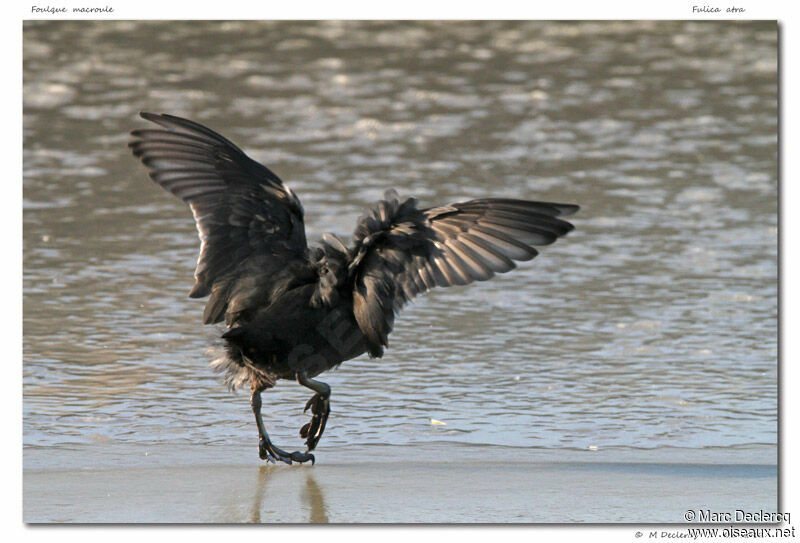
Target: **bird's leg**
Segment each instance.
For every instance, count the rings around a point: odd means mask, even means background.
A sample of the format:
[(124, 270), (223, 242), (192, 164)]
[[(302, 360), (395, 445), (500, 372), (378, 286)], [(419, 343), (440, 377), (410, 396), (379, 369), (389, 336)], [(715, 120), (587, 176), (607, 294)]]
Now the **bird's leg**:
[(301, 428), (300, 433), (301, 437), (306, 438), (306, 443), (309, 451), (313, 450), (316, 446), (324, 431), (330, 411), (330, 404), (329, 400), (331, 391), (330, 387), (325, 383), (308, 378), (305, 373), (297, 373), (297, 379), (298, 383), (316, 392), (306, 404), (304, 412), (311, 408), (312, 414), (312, 420)]
[(259, 454), (260, 458), (265, 460), (269, 458), (272, 462), (275, 458), (270, 458), (268, 451), (267, 452), (268, 435), (264, 426), (261, 411), (262, 404), (261, 395), (261, 390), (253, 389), (251, 396), (251, 405), (257, 424), (259, 436)]
[(261, 459), (269, 460), (274, 463), (277, 459), (290, 465), (293, 461), (301, 463), (311, 460), (313, 466), (315, 459), (312, 454), (297, 451), (289, 453), (272, 444), (263, 422), (261, 411), (262, 402), (260, 389), (253, 389), (251, 397), (251, 404), (255, 417), (259, 433), (259, 455)]

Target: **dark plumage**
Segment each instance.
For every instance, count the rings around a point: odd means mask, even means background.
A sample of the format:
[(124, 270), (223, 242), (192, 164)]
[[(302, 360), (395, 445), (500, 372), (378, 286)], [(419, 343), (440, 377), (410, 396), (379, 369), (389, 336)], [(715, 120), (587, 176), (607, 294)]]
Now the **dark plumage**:
[(372, 357), (382, 357), (397, 311), (407, 302), (430, 289), (486, 280), (538, 255), (534, 245), (548, 245), (574, 228), (560, 217), (577, 212), (577, 205), (507, 199), (480, 199), (421, 210), (413, 198), (402, 200), (392, 190), (358, 221), (350, 248), (333, 235), (325, 234), (318, 247), (307, 247), (302, 206), (296, 195), (268, 168), (250, 159), (230, 141), (202, 125), (175, 116), (141, 113), (142, 117), (162, 128), (133, 130), (130, 148), (149, 170), (152, 180), (191, 206), (202, 243), (190, 297), (209, 297), (203, 317), (206, 325), (225, 321), (229, 329), (223, 334), (225, 353), (215, 364), (232, 388), (249, 383), (252, 393), (251, 401), (259, 430), (259, 450), (261, 458), (288, 462), (314, 460), (310, 452), (287, 453), (271, 443), (261, 417), (261, 392), (281, 379), (292, 379), (316, 391), (305, 407), (312, 409), (312, 420), (300, 430), (311, 452), (323, 433), (328, 416), (330, 388), (312, 377), (366, 352)]

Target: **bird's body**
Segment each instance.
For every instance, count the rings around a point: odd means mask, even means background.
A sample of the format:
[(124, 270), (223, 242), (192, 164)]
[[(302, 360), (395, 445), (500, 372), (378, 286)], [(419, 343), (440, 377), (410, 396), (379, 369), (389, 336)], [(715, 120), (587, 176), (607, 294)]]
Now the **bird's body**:
[(414, 198), (402, 199), (392, 190), (358, 221), (350, 248), (333, 235), (326, 234), (318, 246), (307, 246), (302, 205), (296, 195), (269, 169), (249, 158), (233, 143), (202, 125), (174, 116), (142, 113), (142, 117), (164, 128), (133, 130), (132, 150), (149, 169), (154, 181), (186, 202), (192, 210), (202, 243), (191, 298), (209, 297), (203, 317), (206, 325), (226, 321), (225, 354), (213, 363), (232, 388), (248, 384), (252, 392), (251, 401), (259, 430), (261, 458), (303, 462), (315, 459), (309, 452), (286, 453), (270, 442), (261, 415), (261, 392), (282, 379), (295, 380), (316, 392), (306, 406), (312, 410), (312, 420), (300, 430), (311, 452), (323, 433), (328, 416), (330, 388), (313, 377), (359, 355), (382, 356), (397, 313), (404, 304), (430, 289), (486, 280), (515, 268), (515, 261), (530, 260), (538, 254), (533, 245), (548, 245), (574, 228), (559, 217), (577, 212), (576, 205), (508, 199), (481, 199), (422, 209)]
[(258, 380), (257, 388), (270, 388), (280, 379), (295, 380), (297, 372), (305, 372), (308, 377), (312, 378), (342, 363), (366, 352), (366, 342), (352, 313), (352, 304), (345, 300), (334, 306), (323, 305), (315, 307), (311, 301), (317, 288), (316, 284), (306, 284), (286, 291), (270, 304), (260, 309), (248, 320), (232, 328), (223, 335), (229, 347), (225, 356), (216, 362), (218, 368), (226, 372), (226, 380), (230, 383), (251, 384)]

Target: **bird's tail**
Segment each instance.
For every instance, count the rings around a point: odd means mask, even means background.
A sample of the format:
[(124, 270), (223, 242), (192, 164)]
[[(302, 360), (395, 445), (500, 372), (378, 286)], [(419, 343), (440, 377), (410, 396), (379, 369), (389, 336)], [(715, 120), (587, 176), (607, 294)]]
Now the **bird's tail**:
[(207, 352), (212, 358), (210, 366), (216, 373), (223, 374), (224, 384), (232, 391), (237, 391), (241, 386), (250, 383), (250, 371), (245, 363), (240, 349), (226, 341), (223, 345), (215, 345), (209, 348)]
[(275, 375), (258, 368), (251, 360), (244, 356), (240, 347), (236, 342), (236, 337), (241, 334), (241, 328), (233, 328), (223, 335), (223, 345), (216, 345), (209, 348), (207, 352), (213, 359), (210, 365), (216, 373), (224, 374), (224, 383), (232, 392), (247, 384), (254, 390), (261, 390), (274, 387), (277, 379)]

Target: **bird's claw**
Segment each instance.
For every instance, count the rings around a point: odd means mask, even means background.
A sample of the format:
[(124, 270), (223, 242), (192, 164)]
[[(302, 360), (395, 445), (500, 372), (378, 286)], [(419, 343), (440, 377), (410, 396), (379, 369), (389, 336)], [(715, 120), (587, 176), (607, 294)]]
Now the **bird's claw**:
[(259, 457), (275, 465), (278, 460), (290, 465), (294, 462), (301, 463), (311, 461), (312, 465), (315, 463), (315, 456), (306, 452), (297, 451), (290, 453), (285, 452), (271, 444), (270, 442), (261, 437), (259, 441)]
[(310, 460), (313, 466), (316, 461), (314, 455), (306, 452), (295, 451), (289, 455), (290, 459), (296, 461), (294, 462), (302, 463), (306, 462)]
[(302, 426), (300, 430), (300, 436), (306, 439), (306, 444), (309, 451), (313, 450), (318, 443), (324, 430), (327, 419), (330, 412), (330, 403), (328, 398), (317, 393), (307, 401), (304, 411), (305, 412), (310, 408), (313, 415), (311, 421)]
[(268, 450), (268, 442), (262, 437), (260, 437), (259, 442), (259, 457), (263, 460), (271, 460), (274, 464), (274, 459), (271, 455)]

